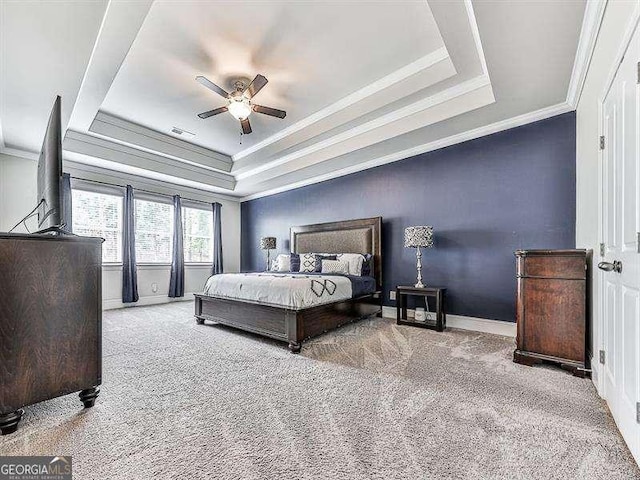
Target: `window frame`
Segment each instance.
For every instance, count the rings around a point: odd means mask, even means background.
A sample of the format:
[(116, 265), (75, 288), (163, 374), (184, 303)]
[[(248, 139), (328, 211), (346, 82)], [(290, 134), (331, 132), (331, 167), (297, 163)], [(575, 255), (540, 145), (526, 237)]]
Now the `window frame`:
[[(106, 195), (120, 198), (121, 203), (122, 213), (120, 228), (121, 236), (121, 242), (123, 242), (124, 226), (124, 193), (121, 188), (109, 185), (89, 184), (80, 180), (74, 180), (71, 189), (73, 195), (74, 190), (101, 195)], [(102, 261), (101, 265), (105, 267), (121, 267), (123, 264), (123, 260), (118, 261), (108, 262)], [(122, 257), (124, 254), (123, 243), (121, 243), (120, 248)], [(73, 226), (73, 220), (74, 216), (72, 214), (72, 228)]]
[[(211, 209), (202, 204), (191, 201), (184, 200), (182, 203), (182, 207), (183, 211), (182, 214), (184, 223), (184, 209), (187, 208), (195, 210), (200, 210), (208, 213), (211, 215), (212, 229), (211, 234), (212, 232), (211, 240), (212, 250), (211, 254), (212, 260), (209, 262), (184, 262), (185, 267), (188, 266), (213, 267), (213, 253), (215, 250), (215, 245), (213, 218), (213, 213)], [(183, 251), (184, 249), (184, 241), (186, 236), (184, 230), (184, 224), (183, 227)]]
[[(136, 238), (136, 250), (138, 246), (136, 204), (137, 201), (153, 202), (155, 203), (168, 205), (171, 207), (172, 223), (174, 214), (173, 209), (173, 202), (171, 197), (162, 195), (156, 195), (144, 192), (136, 192), (134, 187), (134, 235)], [(138, 256), (136, 251), (136, 266), (140, 266), (149, 268), (152, 267), (171, 267), (171, 257), (168, 262), (142, 262), (137, 260)], [(170, 237), (171, 242), (170, 253), (170, 258), (173, 254), (173, 224)]]
[[(119, 197), (122, 203), (122, 222), (120, 227), (122, 242), (124, 242), (124, 202), (125, 192), (123, 187), (115, 185), (103, 184), (96, 183), (79, 179), (72, 179), (72, 192), (75, 190), (91, 193)], [(134, 216), (135, 214), (135, 201), (140, 200), (165, 204), (173, 206), (172, 196), (136, 191), (134, 201)], [(205, 204), (186, 199), (182, 199), (183, 219), (184, 222), (184, 209), (187, 208), (206, 212), (212, 216), (213, 213), (209, 207)], [(171, 261), (167, 262), (135, 262), (138, 267), (154, 268), (171, 267)], [(183, 265), (196, 268), (210, 268), (213, 264), (213, 259), (209, 262), (185, 262)], [(103, 262), (100, 264), (108, 270), (114, 270), (123, 266), (123, 260), (112, 262)], [(213, 231), (214, 226), (212, 224), (212, 257), (215, 250)], [(171, 237), (171, 255), (173, 252), (173, 231)], [(186, 236), (183, 227), (183, 245)], [(123, 244), (121, 248), (123, 251)]]

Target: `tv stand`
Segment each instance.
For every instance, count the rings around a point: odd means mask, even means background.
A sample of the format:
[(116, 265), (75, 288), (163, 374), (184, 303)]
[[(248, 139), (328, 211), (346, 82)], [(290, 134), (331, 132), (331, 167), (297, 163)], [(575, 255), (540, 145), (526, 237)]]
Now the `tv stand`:
[(15, 432), (27, 406), (35, 403), (79, 391), (80, 400), (87, 409), (93, 406), (100, 391), (102, 368), (102, 321), (101, 288), (102, 239), (59, 234), (0, 234), (0, 430), (3, 435)]
[(50, 234), (59, 235), (72, 235), (72, 234), (64, 230), (63, 231), (64, 225), (55, 225), (57, 226), (52, 226), (38, 231), (33, 233), (34, 235), (45, 234), (52, 233)]

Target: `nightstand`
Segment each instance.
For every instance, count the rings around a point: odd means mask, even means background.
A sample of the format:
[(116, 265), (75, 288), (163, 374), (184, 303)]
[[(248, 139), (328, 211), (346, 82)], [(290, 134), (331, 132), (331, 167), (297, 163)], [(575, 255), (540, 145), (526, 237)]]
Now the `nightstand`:
[[(397, 325), (408, 325), (431, 329), (441, 332), (446, 328), (446, 319), (445, 298), (446, 288), (433, 287), (397, 286), (396, 291), (397, 317)], [(429, 298), (433, 298), (435, 303), (435, 309), (436, 321), (417, 321), (407, 318), (407, 298), (410, 296), (424, 297), (427, 303)]]

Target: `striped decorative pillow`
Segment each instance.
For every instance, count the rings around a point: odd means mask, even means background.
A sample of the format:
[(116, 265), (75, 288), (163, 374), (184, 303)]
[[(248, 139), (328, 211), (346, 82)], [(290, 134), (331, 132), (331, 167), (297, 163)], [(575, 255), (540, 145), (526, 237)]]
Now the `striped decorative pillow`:
[(293, 272), (299, 272), (301, 263), (300, 259), (300, 255), (295, 253), (291, 253), (290, 256), (290, 271)]

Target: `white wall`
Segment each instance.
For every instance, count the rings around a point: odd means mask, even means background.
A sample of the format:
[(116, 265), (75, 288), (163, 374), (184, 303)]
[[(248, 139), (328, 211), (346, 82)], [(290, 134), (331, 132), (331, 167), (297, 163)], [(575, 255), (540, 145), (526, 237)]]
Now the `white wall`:
[[(74, 177), (100, 181), (120, 185), (129, 184), (134, 187), (164, 194), (179, 194), (184, 197), (208, 202), (219, 201), (222, 205), (222, 227), (224, 268), (225, 272), (240, 272), (240, 202), (228, 197), (167, 183), (119, 173), (95, 167), (90, 167), (65, 161), (64, 170)], [(37, 173), (37, 162), (32, 159), (0, 154), (0, 231), (7, 231), (36, 205)], [(173, 301), (167, 297), (169, 287), (170, 265), (139, 265), (138, 270), (138, 287), (140, 299), (136, 305), (146, 305)], [(103, 308), (107, 309), (124, 307), (121, 301), (122, 281), (122, 266), (104, 266), (103, 271)], [(185, 265), (185, 300), (192, 300), (192, 293), (201, 291), (210, 273), (210, 266), (196, 265)], [(32, 231), (37, 229), (34, 219), (29, 225)], [(15, 232), (27, 232), (21, 225)], [(153, 284), (156, 284), (157, 291), (153, 292)]]
[[(170, 271), (170, 265), (138, 265), (137, 276), (138, 291), (140, 299), (136, 304), (123, 304), (121, 300), (122, 292), (122, 266), (103, 266), (103, 309), (113, 309), (127, 306), (148, 305), (184, 300), (193, 301), (193, 293), (201, 292), (206, 281), (210, 274), (211, 265), (185, 265), (185, 296), (181, 299), (171, 299), (166, 295), (169, 289)], [(154, 283), (156, 288), (153, 292)]]
[[(588, 248), (594, 250), (594, 263), (599, 262), (599, 220), (598, 216), (599, 202), (598, 196), (599, 186), (599, 100), (604, 92), (606, 80), (613, 66), (628, 23), (636, 6), (636, 2), (610, 0), (607, 5), (603, 21), (577, 109), (577, 170), (576, 174), (577, 192), (576, 243), (578, 248)], [(593, 351), (595, 356), (601, 347), (601, 340), (599, 336), (599, 282), (600, 276), (595, 268), (593, 278), (593, 309), (594, 317), (593, 340)], [(595, 369), (594, 380), (597, 386), (597, 360), (593, 364)]]
[[(37, 161), (8, 155), (0, 153), (0, 232), (5, 232), (10, 229), (36, 206), (37, 174)], [(37, 229), (37, 220), (32, 219), (26, 223), (32, 231)], [(22, 224), (15, 232), (26, 232)]]

